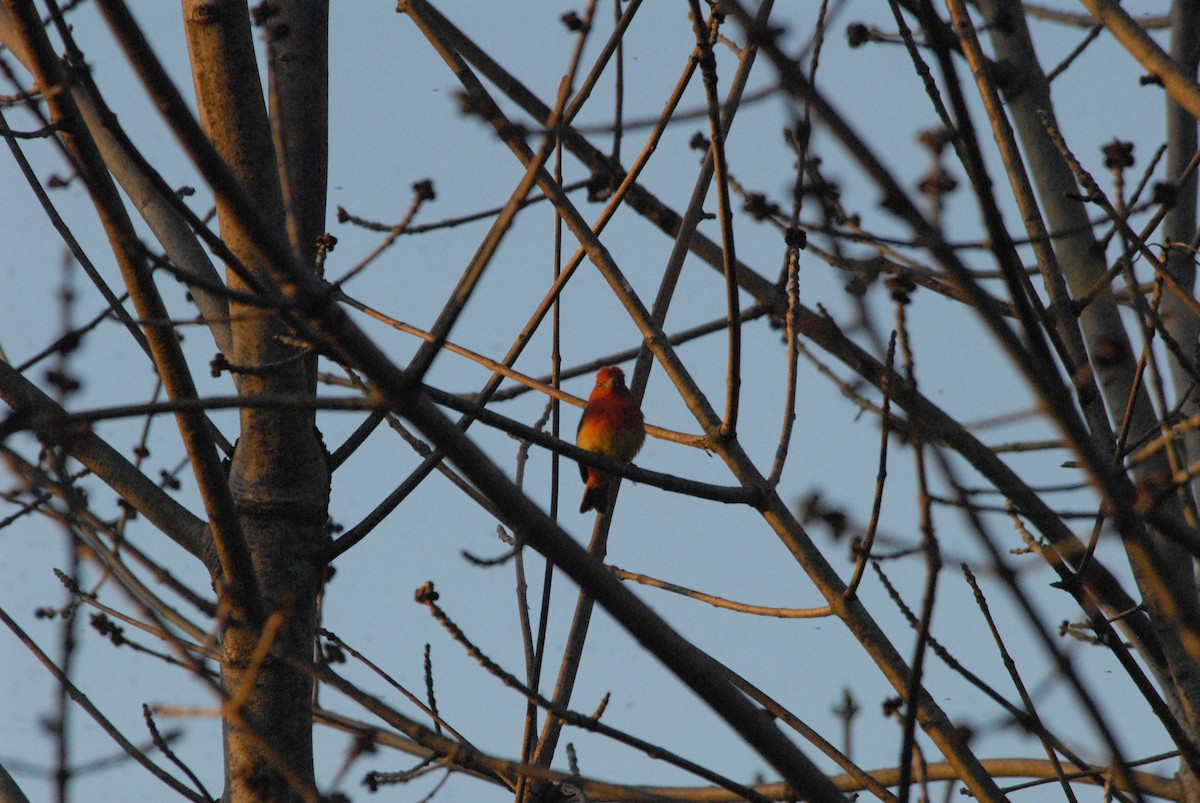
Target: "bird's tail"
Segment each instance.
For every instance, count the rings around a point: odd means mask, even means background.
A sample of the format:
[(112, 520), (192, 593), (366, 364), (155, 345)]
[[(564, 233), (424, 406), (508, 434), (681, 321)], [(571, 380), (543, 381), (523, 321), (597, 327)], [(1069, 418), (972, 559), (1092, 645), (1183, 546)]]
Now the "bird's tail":
[(584, 495), (580, 507), (580, 513), (585, 513), (591, 510), (603, 511), (607, 503), (609, 484), (606, 477), (589, 469)]

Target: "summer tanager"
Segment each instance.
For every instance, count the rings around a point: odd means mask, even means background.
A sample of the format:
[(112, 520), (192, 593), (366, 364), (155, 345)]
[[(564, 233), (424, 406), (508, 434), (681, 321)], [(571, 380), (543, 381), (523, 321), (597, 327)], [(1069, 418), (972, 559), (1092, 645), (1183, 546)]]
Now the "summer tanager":
[[(618, 366), (605, 366), (599, 370), (594, 388), (582, 415), (577, 432), (576, 445), (583, 449), (601, 454), (616, 460), (629, 461), (637, 454), (644, 442), (644, 419), (636, 401), (625, 384), (623, 371)], [(580, 464), (580, 472), (586, 486), (580, 509), (581, 514), (590, 510), (603, 510), (608, 501), (608, 488), (612, 477), (599, 469), (586, 467)]]

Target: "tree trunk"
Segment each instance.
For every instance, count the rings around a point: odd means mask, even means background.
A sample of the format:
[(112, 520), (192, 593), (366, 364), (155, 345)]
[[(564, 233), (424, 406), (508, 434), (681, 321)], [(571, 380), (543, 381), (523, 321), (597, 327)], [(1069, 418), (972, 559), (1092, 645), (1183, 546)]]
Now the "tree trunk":
[[(239, 440), (230, 467), (229, 482), (262, 591), (268, 620), (262, 635), (227, 621), (222, 640), (222, 683), (233, 704), (225, 719), (226, 801), (311, 800), (315, 795), (312, 755), (312, 679), (288, 659), (311, 661), (316, 624), (316, 602), (324, 571), (321, 555), (327, 540), (329, 480), (323, 447), (308, 410), (274, 407), (241, 409)], [(279, 170), (256, 60), (247, 5), (237, 0), (183, 0), (184, 20), (201, 123), (269, 226), (283, 232), (287, 223)], [(294, 360), (297, 348), (279, 339), (291, 333), (285, 322), (257, 307), (231, 301), (233, 353), (228, 356), (240, 396), (313, 394), (306, 362)], [(217, 204), (222, 239), (256, 282), (271, 287), (257, 244), (229, 209)], [(288, 200), (298, 207), (315, 183), (316, 204), (309, 204), (293, 247), (323, 223), (324, 175), (299, 176), (289, 171)], [(252, 289), (246, 278), (227, 265), (229, 287), (236, 292)], [(267, 638), (276, 653), (261, 661)], [(305, 264), (312, 265), (312, 251), (295, 255)]]

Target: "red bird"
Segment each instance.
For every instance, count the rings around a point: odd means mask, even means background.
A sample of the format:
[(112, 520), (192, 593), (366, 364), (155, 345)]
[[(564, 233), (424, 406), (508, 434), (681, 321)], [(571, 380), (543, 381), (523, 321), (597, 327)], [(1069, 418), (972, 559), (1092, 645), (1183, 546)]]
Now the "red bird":
[[(618, 366), (605, 366), (599, 370), (594, 388), (584, 409), (577, 432), (576, 445), (580, 448), (601, 454), (616, 460), (629, 461), (637, 454), (645, 441), (644, 418), (636, 401), (625, 384), (623, 371)], [(612, 477), (599, 469), (586, 467), (580, 464), (580, 472), (586, 486), (580, 509), (581, 514), (590, 510), (602, 511), (607, 503), (608, 486)]]

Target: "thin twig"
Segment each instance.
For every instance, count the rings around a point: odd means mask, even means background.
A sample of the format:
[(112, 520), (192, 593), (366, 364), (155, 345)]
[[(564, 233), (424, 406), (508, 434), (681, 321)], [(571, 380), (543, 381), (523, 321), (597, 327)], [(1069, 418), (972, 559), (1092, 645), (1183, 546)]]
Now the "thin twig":
[(830, 617), (834, 614), (829, 606), (805, 609), (770, 607), (736, 602), (644, 575), (627, 571), (611, 565), (610, 569), (619, 579), (632, 581), (644, 585), (665, 590), (710, 604), (714, 607), (752, 615), (791, 619), (804, 619)]
[(34, 656), (38, 659), (63, 687), (72, 700), (91, 716), (101, 729), (131, 757), (185, 799), (199, 803), (208, 803), (208, 798), (197, 793), (167, 773), (155, 764), (141, 751), (124, 737), (120, 732), (62, 672), (53, 662), (2, 608), (0, 608), (0, 620)]

